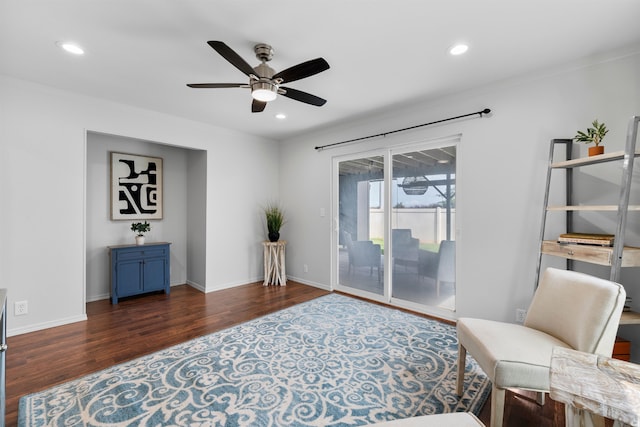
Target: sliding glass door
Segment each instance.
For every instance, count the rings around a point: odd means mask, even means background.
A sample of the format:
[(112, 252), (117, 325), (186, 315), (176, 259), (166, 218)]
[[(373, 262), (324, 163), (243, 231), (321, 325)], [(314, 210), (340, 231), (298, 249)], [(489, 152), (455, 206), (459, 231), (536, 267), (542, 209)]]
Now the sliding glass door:
[(378, 213), (382, 199), (381, 183), (384, 177), (384, 156), (371, 156), (339, 162), (338, 171), (338, 223), (339, 230), (338, 253), (338, 283), (342, 286), (368, 293), (383, 295), (384, 291), (383, 259), (384, 231), (383, 220)]
[(455, 311), (455, 168), (456, 146), (448, 146), (435, 149), (396, 152), (392, 153), (393, 176), (391, 188), (391, 243), (392, 297), (421, 305), (432, 306)]
[(337, 245), (335, 253), (337, 258), (337, 289), (387, 302), (395, 300), (401, 305), (416, 305), (434, 307), (446, 310), (455, 310), (455, 221), (456, 189), (456, 146), (453, 141), (443, 145), (388, 150), (362, 157), (338, 159), (334, 162), (337, 179)]

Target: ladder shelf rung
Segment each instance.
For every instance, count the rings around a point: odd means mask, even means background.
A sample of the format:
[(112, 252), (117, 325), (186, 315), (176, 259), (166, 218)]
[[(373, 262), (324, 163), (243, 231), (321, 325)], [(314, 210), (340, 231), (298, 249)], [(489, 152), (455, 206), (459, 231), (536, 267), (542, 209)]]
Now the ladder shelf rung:
[[(603, 246), (568, 243), (563, 243), (553, 240), (544, 240), (541, 246), (541, 253), (544, 254), (579, 261), (606, 266), (612, 266), (613, 246)], [(622, 267), (635, 267), (640, 266), (640, 248), (636, 247), (626, 246), (623, 248), (622, 261)]]
[(635, 324), (640, 324), (640, 313), (631, 311), (627, 311), (622, 313), (620, 321), (621, 326), (622, 325)]
[[(618, 211), (618, 205), (571, 205), (569, 206), (547, 206), (547, 211)], [(640, 205), (629, 205), (627, 211), (640, 211)]]
[[(625, 151), (615, 151), (617, 152), (607, 153), (599, 155), (574, 159), (565, 161), (555, 162), (551, 163), (550, 167), (555, 169), (560, 168), (571, 168), (607, 162), (624, 159)], [(634, 157), (640, 156), (640, 150), (636, 150)]]

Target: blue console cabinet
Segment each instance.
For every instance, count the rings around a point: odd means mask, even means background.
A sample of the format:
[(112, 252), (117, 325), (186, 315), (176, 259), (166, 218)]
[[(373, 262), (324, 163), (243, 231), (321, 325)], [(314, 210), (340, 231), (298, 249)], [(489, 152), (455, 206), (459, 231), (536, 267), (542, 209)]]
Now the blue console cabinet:
[(122, 245), (109, 247), (110, 258), (111, 298), (113, 304), (117, 304), (119, 298), (150, 292), (164, 290), (165, 294), (170, 294), (170, 242), (158, 242), (141, 245)]

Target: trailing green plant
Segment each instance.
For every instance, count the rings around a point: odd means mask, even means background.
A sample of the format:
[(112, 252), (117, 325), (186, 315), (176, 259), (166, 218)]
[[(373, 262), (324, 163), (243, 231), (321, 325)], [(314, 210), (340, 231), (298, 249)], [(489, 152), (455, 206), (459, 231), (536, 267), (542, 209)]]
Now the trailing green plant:
[(576, 141), (588, 143), (594, 143), (596, 147), (601, 143), (608, 131), (604, 123), (599, 123), (597, 119), (592, 122), (592, 127), (587, 128), (586, 132), (578, 131), (573, 139)]
[(140, 223), (140, 222), (136, 223), (132, 223), (131, 228), (132, 231), (136, 232), (138, 236), (143, 236), (145, 232), (146, 232), (150, 231), (151, 227), (151, 225), (146, 221), (144, 223)]
[(265, 215), (267, 228), (269, 233), (274, 232), (279, 232), (280, 229), (285, 222), (284, 212), (277, 204), (271, 203), (264, 208)]

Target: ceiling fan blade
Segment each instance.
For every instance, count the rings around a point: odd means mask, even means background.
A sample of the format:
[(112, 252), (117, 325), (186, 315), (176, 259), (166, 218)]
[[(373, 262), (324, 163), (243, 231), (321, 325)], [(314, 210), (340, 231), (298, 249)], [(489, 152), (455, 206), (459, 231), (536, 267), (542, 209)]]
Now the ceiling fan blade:
[(195, 88), (231, 88), (244, 87), (248, 87), (248, 85), (243, 83), (200, 83), (198, 84), (187, 84), (188, 87)]
[(308, 93), (294, 89), (283, 87), (279, 88), (285, 91), (281, 95), (291, 99), (312, 105), (317, 106), (321, 106), (328, 102), (324, 99)]
[(286, 83), (309, 77), (324, 71), (330, 68), (329, 64), (322, 58), (316, 58), (291, 67), (275, 74), (272, 79), (282, 79), (282, 83)]
[(224, 58), (247, 76), (255, 75), (255, 72), (251, 66), (241, 57), (233, 50), (227, 45), (223, 42), (219, 41), (208, 41), (207, 43), (215, 50)]
[(251, 108), (253, 113), (262, 112), (265, 108), (267, 104), (267, 102), (260, 101), (253, 99)]

